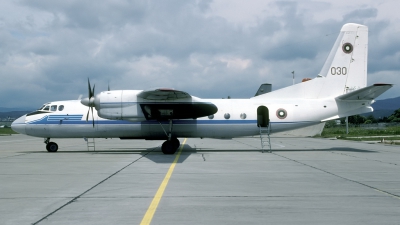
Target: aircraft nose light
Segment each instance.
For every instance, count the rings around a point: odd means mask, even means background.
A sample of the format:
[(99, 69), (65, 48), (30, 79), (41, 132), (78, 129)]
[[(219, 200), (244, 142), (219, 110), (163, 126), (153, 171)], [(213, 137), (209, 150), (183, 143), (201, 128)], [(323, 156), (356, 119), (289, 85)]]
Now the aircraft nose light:
[(26, 124), (25, 123), (26, 115), (22, 116), (15, 120), (11, 125), (12, 130), (18, 133), (22, 134), (26, 134), (25, 127)]

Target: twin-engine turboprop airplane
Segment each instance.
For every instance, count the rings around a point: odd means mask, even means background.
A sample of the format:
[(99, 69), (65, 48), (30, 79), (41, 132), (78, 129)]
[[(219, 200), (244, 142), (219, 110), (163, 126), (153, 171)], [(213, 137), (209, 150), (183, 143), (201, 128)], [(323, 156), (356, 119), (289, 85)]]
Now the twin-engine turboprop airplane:
[(12, 129), (17, 132), (33, 136), (46, 138), (46, 149), (50, 152), (55, 152), (59, 149), (56, 143), (50, 142), (50, 138), (110, 138), (133, 139), (166, 140), (162, 146), (162, 152), (166, 154), (174, 154), (180, 144), (178, 138), (183, 137), (218, 138), (230, 138), (244, 136), (259, 135), (261, 127), (268, 127), (274, 132), (289, 130), (313, 125), (330, 120), (373, 111), (371, 105), (376, 97), (393, 86), (389, 84), (376, 84), (367, 87), (367, 70), (368, 28), (363, 25), (349, 23), (344, 25), (319, 75), (314, 79), (278, 90), (247, 99), (201, 99), (190, 95), (183, 91), (163, 88), (145, 91), (137, 90), (124, 90), (104, 91), (96, 95), (89, 82), (89, 97), (81, 100), (61, 101), (46, 103), (38, 110), (18, 118), (12, 125)]

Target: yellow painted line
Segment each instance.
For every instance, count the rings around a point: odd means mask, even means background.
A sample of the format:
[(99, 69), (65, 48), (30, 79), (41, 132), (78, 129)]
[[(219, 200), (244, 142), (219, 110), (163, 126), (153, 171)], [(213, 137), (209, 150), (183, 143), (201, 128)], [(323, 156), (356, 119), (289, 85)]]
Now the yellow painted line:
[(378, 192), (379, 192), (392, 197), (398, 199), (400, 199), (398, 196), (385, 192), (382, 191), (375, 188), (373, 189)]
[(181, 145), (180, 149), (176, 156), (167, 173), (159, 188), (154, 197), (149, 207), (140, 224), (141, 225), (149, 225), (151, 222), (155, 212), (166, 188), (170, 178), (172, 175), (174, 169), (181, 154), (184, 145), (187, 139), (185, 138), (182, 144)]

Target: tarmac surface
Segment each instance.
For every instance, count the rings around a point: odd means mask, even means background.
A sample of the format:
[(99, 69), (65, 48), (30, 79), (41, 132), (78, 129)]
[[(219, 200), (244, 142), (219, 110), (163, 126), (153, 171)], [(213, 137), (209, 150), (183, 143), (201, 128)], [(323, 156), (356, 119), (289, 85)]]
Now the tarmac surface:
[(182, 148), (174, 155), (163, 155), (160, 149), (161, 141), (105, 139), (96, 139), (96, 151), (88, 151), (84, 139), (51, 139), (59, 144), (58, 153), (47, 153), (43, 139), (22, 135), (0, 136), (0, 224), (147, 224), (263, 224), (400, 224), (400, 146), (314, 138), (272, 137), (272, 153), (260, 153), (260, 138), (239, 138), (231, 140), (196, 139), (180, 139)]

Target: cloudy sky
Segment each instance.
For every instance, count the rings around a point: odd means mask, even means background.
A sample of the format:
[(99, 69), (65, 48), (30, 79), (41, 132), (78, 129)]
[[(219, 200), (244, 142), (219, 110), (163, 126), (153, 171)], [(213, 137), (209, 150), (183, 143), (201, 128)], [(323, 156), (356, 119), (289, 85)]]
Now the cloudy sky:
[(399, 83), (400, 71), (400, 2), (396, 0), (277, 1), (263, 0), (171, 0), (167, 1), (139, 0), (113, 0), (93, 1), (71, 0), (57, 1), (43, 0), (2, 1), (0, 12), (0, 107), (21, 107), (36, 108), (49, 101), (75, 99), (81, 94), (87, 96), (87, 77), (96, 85), (96, 92), (107, 89), (108, 82), (112, 89), (148, 89), (156, 87), (172, 87), (202, 98), (220, 98), (230, 96), (234, 98), (247, 98), (253, 96), (261, 83), (272, 83), (274, 90), (293, 84), (291, 71), (295, 71), (296, 83), (307, 77), (314, 78), (319, 72), (343, 24), (349, 22), (360, 23), (369, 26), (369, 47), (368, 84), (380, 82), (397, 84), (380, 98), (400, 97)]

